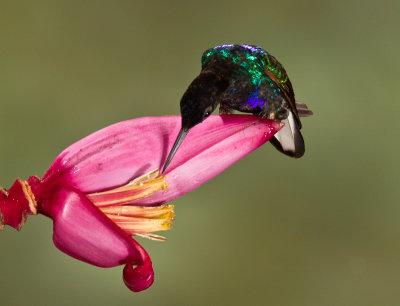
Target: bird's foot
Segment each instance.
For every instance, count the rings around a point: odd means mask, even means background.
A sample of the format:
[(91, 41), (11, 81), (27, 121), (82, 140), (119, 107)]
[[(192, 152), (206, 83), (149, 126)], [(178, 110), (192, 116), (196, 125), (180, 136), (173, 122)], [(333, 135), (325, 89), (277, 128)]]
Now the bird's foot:
[(261, 111), (259, 114), (260, 117), (264, 120), (269, 120), (267, 119), (275, 120), (276, 116), (276, 113), (275, 112), (271, 112)]

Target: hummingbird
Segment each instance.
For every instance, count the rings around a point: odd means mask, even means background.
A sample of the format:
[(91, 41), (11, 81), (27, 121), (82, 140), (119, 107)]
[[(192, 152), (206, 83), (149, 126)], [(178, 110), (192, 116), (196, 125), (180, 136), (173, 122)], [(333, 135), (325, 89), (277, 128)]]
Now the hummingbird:
[(229, 44), (208, 49), (203, 53), (201, 61), (202, 67), (200, 74), (193, 80), (183, 95), (180, 102), (181, 120), (181, 129), (163, 167), (163, 173), (167, 168), (185, 137), (192, 128), (203, 121), (220, 105), (219, 114), (231, 114), (234, 110), (257, 115), (264, 119), (270, 119), (283, 122), (284, 126), (270, 141), (279, 151), (291, 157), (298, 158), (304, 155), (305, 149), (304, 141), (300, 131), (301, 127), (300, 117), (307, 117), (313, 114), (304, 103), (295, 101), (294, 91), (290, 80), (282, 64), (271, 54), (260, 47), (245, 44), (237, 45)]

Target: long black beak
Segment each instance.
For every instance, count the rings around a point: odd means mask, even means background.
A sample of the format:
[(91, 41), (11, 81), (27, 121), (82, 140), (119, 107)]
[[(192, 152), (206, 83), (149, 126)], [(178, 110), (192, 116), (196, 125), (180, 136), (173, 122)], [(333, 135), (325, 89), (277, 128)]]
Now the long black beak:
[(170, 152), (165, 163), (163, 168), (162, 172), (163, 174), (172, 160), (179, 147), (187, 134), (188, 134), (189, 130), (190, 129), (185, 129), (181, 128), (181, 129)]

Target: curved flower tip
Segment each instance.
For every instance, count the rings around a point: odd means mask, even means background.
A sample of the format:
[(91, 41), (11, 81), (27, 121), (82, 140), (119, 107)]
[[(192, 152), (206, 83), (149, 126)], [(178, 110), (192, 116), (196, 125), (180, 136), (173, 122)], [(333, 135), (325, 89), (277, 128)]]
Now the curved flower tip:
[[(97, 208), (93, 204), (86, 196), (75, 190), (63, 188), (47, 201), (43, 209), (49, 213), (54, 220), (54, 228), (53, 239), (55, 246), (65, 253), (75, 258), (100, 267), (111, 267), (119, 265), (123, 263), (128, 263), (125, 267), (123, 274), (124, 281), (130, 290), (137, 292), (148, 288), (153, 282), (154, 278), (154, 274), (150, 258), (147, 253), (141, 246)], [(138, 266), (132, 269), (132, 264)]]
[(138, 292), (142, 291), (148, 288), (153, 284), (154, 280), (154, 274), (151, 263), (150, 258), (148, 263), (142, 265), (134, 269), (131, 264), (125, 265), (123, 272), (123, 279), (125, 284), (131, 291)]
[(162, 205), (192, 190), (218, 174), (234, 163), (266, 142), (281, 128), (281, 124), (273, 121), (264, 121), (255, 116), (237, 115), (227, 116), (212, 116), (192, 129), (179, 150), (165, 175), (160, 175), (157, 169), (161, 168), (180, 128), (181, 116), (144, 118), (118, 123), (92, 134), (69, 147), (60, 154), (42, 179), (31, 177), (26, 181), (19, 180), (7, 191), (0, 188), (0, 231), (4, 224), (20, 229), (29, 214), (41, 213), (53, 219), (54, 223), (53, 239), (55, 246), (65, 253), (77, 259), (99, 267), (111, 267), (124, 265), (123, 280), (129, 289), (136, 292), (147, 289), (154, 282), (154, 274), (150, 257), (144, 249), (132, 236), (139, 236), (164, 242), (165, 238), (153, 232), (169, 230), (175, 215), (173, 205)]

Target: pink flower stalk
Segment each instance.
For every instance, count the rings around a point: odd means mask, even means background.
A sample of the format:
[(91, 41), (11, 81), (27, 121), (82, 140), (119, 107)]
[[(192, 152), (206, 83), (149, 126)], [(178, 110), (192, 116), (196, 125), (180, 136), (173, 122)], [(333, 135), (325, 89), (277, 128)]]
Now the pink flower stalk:
[(0, 231), (6, 224), (20, 230), (29, 215), (40, 213), (50, 217), (54, 222), (53, 240), (56, 247), (68, 255), (80, 260), (99, 267), (112, 267), (124, 264), (123, 279), (129, 289), (136, 292), (146, 289), (153, 283), (154, 275), (151, 259), (144, 249), (132, 236), (140, 236), (155, 240), (166, 240), (153, 232), (171, 229), (174, 213), (174, 206), (165, 204), (197, 187), (215, 176), (237, 161), (269, 140), (280, 129), (281, 124), (274, 121), (262, 121), (258, 117), (246, 115), (226, 115), (224, 116), (213, 116), (192, 129), (166, 172), (161, 176), (158, 170), (163, 164), (179, 130), (181, 117), (177, 116), (141, 118), (118, 123), (91, 134), (67, 148), (57, 157), (42, 179), (34, 176), (25, 181), (18, 179), (8, 191), (0, 187)]

